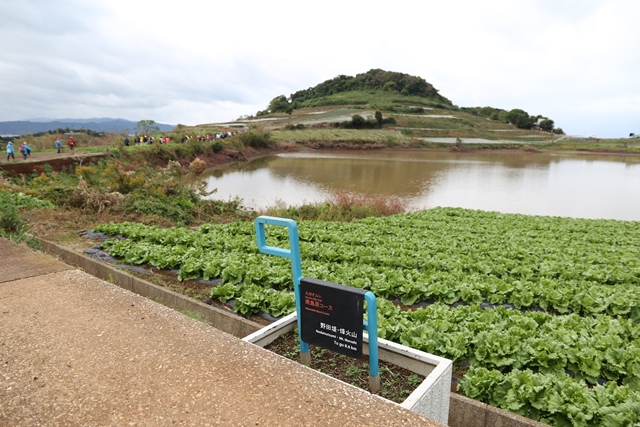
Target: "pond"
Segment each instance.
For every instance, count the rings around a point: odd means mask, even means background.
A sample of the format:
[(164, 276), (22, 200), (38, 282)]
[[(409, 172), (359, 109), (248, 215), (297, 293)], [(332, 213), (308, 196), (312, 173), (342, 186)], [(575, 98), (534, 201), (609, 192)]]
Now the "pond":
[(399, 197), (413, 210), (444, 206), (533, 215), (560, 216), (582, 218), (631, 220), (640, 221), (640, 157), (632, 156), (556, 153), (537, 153), (500, 151), (461, 153), (418, 150), (368, 150), (364, 151), (305, 151), (267, 156), (205, 171), (208, 189), (218, 189), (212, 198), (226, 200), (240, 196), (246, 206), (261, 209), (281, 201), (290, 206), (326, 200), (335, 191), (353, 192), (378, 197)]

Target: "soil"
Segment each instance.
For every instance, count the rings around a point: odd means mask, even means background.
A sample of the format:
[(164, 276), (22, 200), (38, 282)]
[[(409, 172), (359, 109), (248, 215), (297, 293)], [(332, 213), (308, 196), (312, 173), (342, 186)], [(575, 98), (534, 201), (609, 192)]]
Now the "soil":
[(67, 169), (76, 164), (82, 164), (83, 160), (88, 163), (108, 156), (104, 153), (98, 153), (74, 152), (67, 151), (60, 154), (54, 152), (34, 153), (25, 160), (16, 157), (16, 160), (5, 161), (4, 158), (0, 161), (0, 169), (4, 169), (8, 176), (16, 177), (25, 174), (35, 173), (39, 174), (43, 172), (45, 165), (49, 165), (53, 170), (58, 171)]
[[(4, 157), (0, 158), (0, 167), (10, 176), (16, 176), (33, 173), (43, 173), (46, 163), (55, 171), (67, 169), (72, 165), (84, 162), (88, 163), (110, 155), (106, 153), (89, 153), (78, 150), (74, 152), (64, 149), (62, 153), (52, 152), (32, 153), (27, 160), (22, 160), (21, 155), (14, 160), (6, 161)], [(299, 148), (292, 144), (280, 144), (276, 147), (254, 148), (249, 147), (236, 150), (227, 148), (217, 153), (200, 156), (207, 168), (249, 159), (267, 154), (288, 151), (295, 151)], [(147, 158), (145, 165), (166, 167), (167, 161), (159, 159), (155, 165)], [(193, 159), (182, 158), (177, 161), (184, 166), (188, 166)]]
[[(311, 359), (311, 368), (347, 383), (368, 391), (369, 371), (369, 361), (367, 356), (357, 359), (342, 355), (314, 345), (310, 345)], [(417, 387), (426, 377), (384, 361), (379, 361), (379, 370), (381, 385), (380, 396), (397, 403), (402, 403)], [(292, 360), (298, 360), (299, 354), (299, 343), (297, 331), (293, 331), (279, 337), (265, 348), (275, 353)]]

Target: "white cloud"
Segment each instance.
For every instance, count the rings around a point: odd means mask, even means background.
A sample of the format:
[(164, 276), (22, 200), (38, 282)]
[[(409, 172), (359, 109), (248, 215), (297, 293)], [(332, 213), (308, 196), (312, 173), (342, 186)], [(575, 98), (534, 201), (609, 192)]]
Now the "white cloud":
[(148, 117), (160, 122), (192, 124), (228, 120), (265, 108), (273, 97), (310, 87), (341, 74), (353, 75), (378, 68), (421, 76), (459, 106), (488, 105), (505, 109), (522, 108), (532, 114), (546, 114), (569, 133), (619, 137), (638, 130), (640, 84), (635, 71), (640, 68), (640, 2), (633, 0), (490, 0), (482, 2), (463, 0), (414, 2), (405, 0), (381, 4), (356, 0), (347, 2), (331, 0), (312, 4), (289, 1), (208, 2), (184, 0), (177, 4), (165, 4), (143, 0), (115, 0), (97, 3), (78, 0), (31, 0), (0, 3), (4, 23), (0, 30), (0, 120), (15, 120), (33, 117), (120, 117), (136, 120)]

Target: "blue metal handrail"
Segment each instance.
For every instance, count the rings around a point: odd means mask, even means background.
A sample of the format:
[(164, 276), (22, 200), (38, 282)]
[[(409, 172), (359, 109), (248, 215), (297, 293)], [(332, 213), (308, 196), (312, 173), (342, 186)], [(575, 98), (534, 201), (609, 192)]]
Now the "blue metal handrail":
[[(302, 340), (300, 282), (302, 278), (301, 260), (298, 229), (296, 222), (290, 219), (267, 216), (260, 216), (254, 221), (258, 248), (263, 253), (291, 259), (294, 285), (298, 331), (300, 346), (301, 359), (310, 363), (309, 344)], [(363, 329), (368, 332), (369, 340), (369, 364), (370, 376), (369, 387), (375, 393), (380, 390), (377, 317), (377, 304), (375, 295), (368, 290), (364, 296), (367, 306), (367, 321), (363, 323)], [(266, 245), (265, 225), (283, 226), (288, 228), (289, 240), (289, 250)]]
[[(301, 333), (301, 304), (300, 306), (301, 297), (299, 287), (302, 276), (298, 229), (296, 222), (290, 219), (267, 216), (261, 216), (256, 219), (254, 223), (256, 231), (258, 249), (263, 253), (287, 258), (291, 260), (294, 285), (294, 292), (295, 296), (299, 339), (300, 339), (300, 352), (303, 354), (308, 354), (310, 345), (302, 340)], [(289, 240), (289, 250), (266, 245), (266, 240), (265, 225), (270, 225), (283, 226), (288, 228)]]

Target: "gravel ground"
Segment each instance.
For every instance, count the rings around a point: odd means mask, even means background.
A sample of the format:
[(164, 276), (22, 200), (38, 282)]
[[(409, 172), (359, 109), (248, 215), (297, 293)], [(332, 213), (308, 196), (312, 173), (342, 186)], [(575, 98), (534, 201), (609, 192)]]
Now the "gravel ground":
[(440, 425), (376, 396), (342, 383), (178, 313), (161, 305), (69, 267), (42, 254), (0, 239), (0, 256), (4, 261), (0, 276), (0, 426), (116, 426), (125, 425), (148, 426), (250, 426), (361, 426)]

